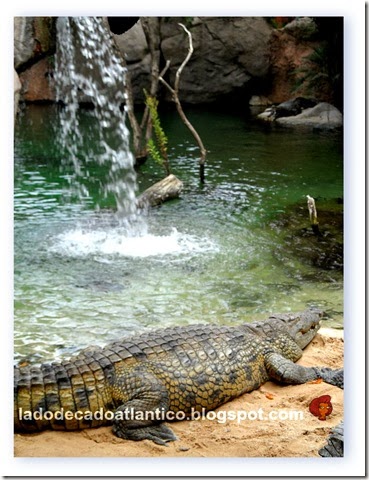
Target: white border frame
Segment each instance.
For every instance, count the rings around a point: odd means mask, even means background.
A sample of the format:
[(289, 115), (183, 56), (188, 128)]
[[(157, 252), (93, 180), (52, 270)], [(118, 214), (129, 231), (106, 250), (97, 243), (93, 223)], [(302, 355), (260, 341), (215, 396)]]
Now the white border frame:
[[(365, 18), (365, 1), (338, 2), (334, 0), (286, 1), (262, 0), (240, 7), (241, 0), (228, 0), (223, 7), (200, 7), (198, 0), (187, 0), (179, 5), (173, 1), (168, 3), (162, 0), (137, 0), (131, 3), (106, 0), (97, 6), (90, 6), (88, 2), (76, 4), (75, 0), (64, 0), (61, 8), (45, 0), (36, 3), (15, 0), (5, 6), (1, 20), (2, 67), (0, 71), (2, 90), (0, 101), (2, 118), (7, 118), (1, 129), (1, 153), (0, 198), (2, 263), (0, 271), (1, 301), (1, 339), (0, 358), (3, 375), (0, 416), (0, 438), (1, 474), (8, 476), (237, 476), (365, 476), (365, 420), (363, 411), (365, 403), (365, 223), (365, 116)], [(341, 459), (299, 458), (206, 458), (55, 458), (13, 458), (12, 348), (13, 282), (13, 186), (13, 16), (39, 16), (50, 15), (95, 15), (236, 16), (343, 16), (345, 32), (345, 90), (344, 129), (345, 181), (344, 195), (345, 205), (345, 383), (345, 457)]]

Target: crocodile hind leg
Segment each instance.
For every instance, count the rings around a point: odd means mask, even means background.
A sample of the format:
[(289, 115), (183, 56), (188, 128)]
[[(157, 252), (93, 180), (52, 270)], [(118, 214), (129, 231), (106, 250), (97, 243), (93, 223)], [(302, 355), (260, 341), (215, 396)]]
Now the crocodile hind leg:
[(341, 369), (335, 370), (324, 367), (306, 367), (296, 364), (282, 355), (274, 352), (265, 355), (265, 366), (270, 377), (282, 383), (295, 384), (301, 384), (321, 378), (326, 382), (336, 386), (343, 385), (343, 370)]
[(138, 369), (130, 372), (125, 372), (118, 374), (113, 385), (113, 399), (114, 403), (119, 405), (115, 412), (115, 417), (113, 421), (113, 433), (121, 438), (133, 440), (140, 440), (147, 439), (164, 446), (167, 442), (176, 440), (177, 438), (169, 427), (163, 424), (169, 405), (168, 393), (165, 387), (155, 375), (150, 373), (141, 371)]

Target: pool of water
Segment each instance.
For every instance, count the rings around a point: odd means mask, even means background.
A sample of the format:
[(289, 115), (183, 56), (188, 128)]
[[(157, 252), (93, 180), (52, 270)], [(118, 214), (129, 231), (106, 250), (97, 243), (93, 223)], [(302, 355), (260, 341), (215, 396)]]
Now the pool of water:
[[(343, 196), (343, 164), (341, 133), (293, 131), (258, 124), (250, 115), (200, 109), (188, 110), (189, 117), (198, 129), (208, 152), (205, 185), (200, 185), (198, 178), (198, 150), (191, 136), (173, 111), (162, 112), (163, 126), (169, 138), (171, 171), (185, 183), (181, 198), (151, 210), (130, 229), (116, 217), (114, 199), (101, 194), (102, 167), (89, 160), (88, 188), (90, 195), (83, 203), (71, 193), (68, 187), (72, 173), (64, 164), (63, 155), (55, 140), (58, 130), (56, 108), (52, 106), (28, 106), (22, 111), (15, 130), (15, 225), (15, 313), (14, 328), (16, 361), (23, 358), (50, 360), (93, 344), (103, 345), (120, 336), (141, 332), (150, 328), (196, 323), (237, 324), (263, 318), (272, 312), (298, 311), (310, 306), (322, 307), (327, 313), (327, 325), (341, 327), (343, 320), (343, 271), (332, 269), (322, 270), (290, 251), (280, 229), (273, 228), (273, 224), (297, 205), (305, 205), (307, 194), (333, 204)], [(149, 160), (137, 172), (138, 193), (165, 176), (160, 167)], [(81, 124), (85, 130), (90, 154), (93, 145), (92, 118), (87, 110), (81, 113)], [(305, 227), (309, 227), (308, 210)]]

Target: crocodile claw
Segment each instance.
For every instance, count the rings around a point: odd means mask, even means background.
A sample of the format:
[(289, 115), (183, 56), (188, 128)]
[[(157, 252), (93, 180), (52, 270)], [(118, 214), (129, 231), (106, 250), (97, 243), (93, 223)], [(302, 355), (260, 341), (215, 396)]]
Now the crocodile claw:
[(131, 429), (125, 428), (121, 428), (121, 423), (120, 425), (118, 422), (113, 425), (113, 433), (119, 437), (125, 439), (133, 440), (137, 441), (147, 439), (152, 441), (157, 444), (167, 446), (168, 442), (177, 440), (177, 438), (173, 432), (170, 428), (163, 424), (155, 425), (144, 427)]

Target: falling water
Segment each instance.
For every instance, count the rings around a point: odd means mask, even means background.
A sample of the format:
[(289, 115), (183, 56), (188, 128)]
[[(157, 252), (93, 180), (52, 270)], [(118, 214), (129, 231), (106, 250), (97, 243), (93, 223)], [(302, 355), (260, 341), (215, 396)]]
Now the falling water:
[[(64, 106), (60, 110), (61, 131), (57, 139), (64, 156), (64, 167), (72, 167), (72, 172), (68, 177), (70, 185), (70, 195), (76, 195), (81, 202), (90, 199), (89, 183), (91, 179), (90, 164), (92, 160), (102, 166), (105, 172), (105, 178), (92, 179), (100, 184), (100, 191), (103, 196), (113, 195), (116, 201), (118, 216), (129, 222), (136, 221), (137, 214), (136, 205), (136, 177), (134, 169), (134, 159), (129, 147), (129, 133), (125, 121), (126, 114), (122, 107), (125, 103), (125, 71), (109, 30), (102, 17), (59, 17), (57, 21), (57, 35), (58, 41), (55, 78), (56, 82), (57, 100)], [(79, 107), (81, 102), (92, 104), (91, 115), (96, 119), (95, 128), (91, 128), (88, 135), (81, 133)]]
[[(136, 206), (136, 176), (134, 168), (134, 159), (129, 147), (129, 132), (125, 124), (126, 110), (122, 108), (126, 101), (125, 84), (125, 71), (119, 53), (104, 19), (100, 17), (62, 17), (57, 20), (58, 45), (56, 59), (56, 73), (57, 99), (63, 106), (60, 110), (60, 119), (61, 131), (57, 138), (65, 157), (63, 166), (72, 173), (68, 176), (70, 186), (69, 195), (76, 196), (79, 202), (91, 201), (90, 185), (100, 184), (100, 197), (114, 195), (117, 208), (117, 215), (101, 211), (96, 215), (90, 215), (71, 230), (64, 231), (56, 236), (54, 245), (50, 247), (50, 252), (54, 249), (67, 255), (109, 255), (114, 254), (131, 257), (143, 257), (197, 251), (198, 239), (179, 232), (171, 226), (169, 231), (150, 233), (147, 221), (143, 212), (139, 212)], [(80, 109), (81, 103), (93, 104), (93, 109), (89, 111), (94, 121), (88, 123), (88, 128), (83, 124)], [(101, 167), (98, 176), (94, 177), (93, 166), (97, 162)], [(95, 205), (95, 209), (99, 210), (99, 205)]]

